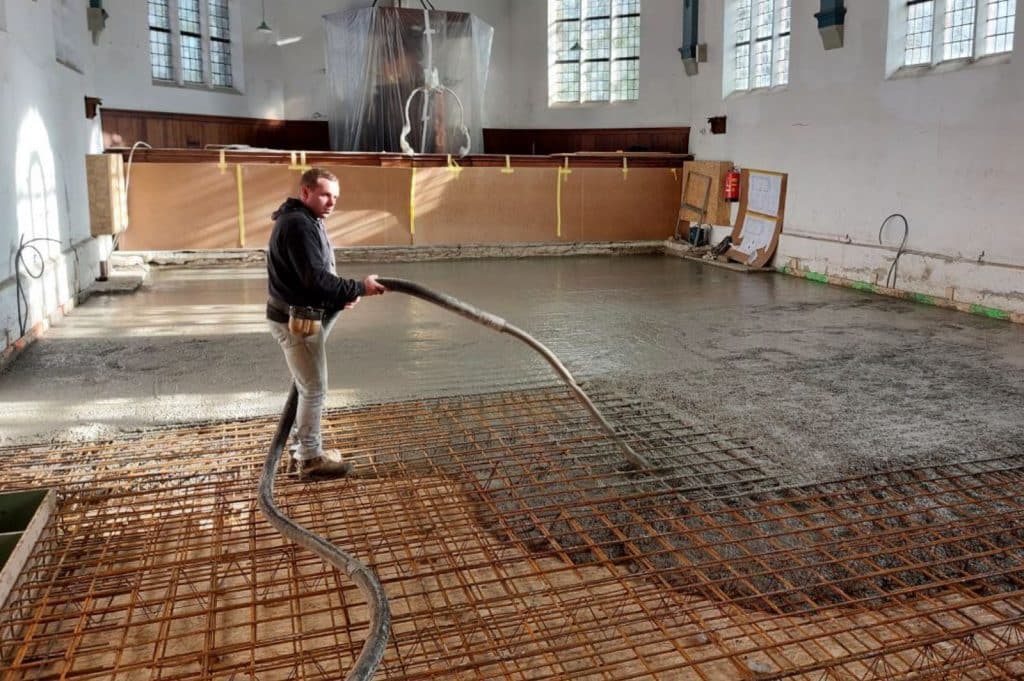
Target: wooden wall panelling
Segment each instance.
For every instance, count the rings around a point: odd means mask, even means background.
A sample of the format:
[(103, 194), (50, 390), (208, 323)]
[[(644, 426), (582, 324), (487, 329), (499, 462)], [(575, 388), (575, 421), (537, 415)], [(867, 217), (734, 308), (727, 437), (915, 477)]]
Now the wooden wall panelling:
[(330, 150), (328, 125), (326, 121), (289, 121), (236, 117), (214, 116), (130, 110), (100, 109), (105, 147), (130, 146), (137, 141), (144, 141), (157, 148), (186, 148), (201, 149), (209, 145), (245, 144), (250, 146), (283, 149)]
[(524, 154), (543, 155), (592, 151), (600, 152), (631, 151), (661, 152), (687, 154), (688, 150), (689, 127), (668, 127), (664, 128), (566, 129), (484, 129), (484, 140), (485, 154)]

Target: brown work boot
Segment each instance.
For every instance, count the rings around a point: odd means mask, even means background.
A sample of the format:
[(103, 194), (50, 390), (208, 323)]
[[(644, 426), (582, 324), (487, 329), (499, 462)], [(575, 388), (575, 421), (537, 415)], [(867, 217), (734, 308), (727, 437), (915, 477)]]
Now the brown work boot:
[(311, 459), (294, 462), (299, 479), (318, 478), (331, 478), (344, 477), (354, 472), (354, 465), (342, 459), (339, 452), (332, 450), (324, 452), (321, 456)]

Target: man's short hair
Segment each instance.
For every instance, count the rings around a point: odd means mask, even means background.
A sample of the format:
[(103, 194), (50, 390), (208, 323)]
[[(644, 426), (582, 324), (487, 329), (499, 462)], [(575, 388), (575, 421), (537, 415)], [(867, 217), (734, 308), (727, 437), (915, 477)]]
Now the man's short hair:
[(313, 167), (303, 173), (301, 177), (300, 184), (301, 187), (315, 188), (321, 179), (325, 179), (331, 182), (338, 182), (337, 176), (329, 170), (323, 168)]

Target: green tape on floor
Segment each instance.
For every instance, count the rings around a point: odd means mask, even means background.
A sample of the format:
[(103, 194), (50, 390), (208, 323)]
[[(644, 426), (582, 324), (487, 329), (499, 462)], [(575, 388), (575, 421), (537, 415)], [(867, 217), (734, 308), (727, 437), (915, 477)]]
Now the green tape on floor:
[(827, 275), (808, 271), (805, 276), (808, 280), (820, 283), (828, 283)]
[(857, 290), (869, 292), (876, 293), (876, 289), (875, 285), (867, 282), (859, 281), (852, 281), (851, 287)]
[(989, 317), (994, 319), (1005, 320), (1009, 319), (1009, 313), (1005, 311), (976, 304), (972, 304), (969, 311), (973, 314), (977, 314)]
[(921, 304), (930, 305), (935, 305), (935, 299), (931, 296), (926, 294), (916, 293), (912, 293), (911, 298), (914, 301)]

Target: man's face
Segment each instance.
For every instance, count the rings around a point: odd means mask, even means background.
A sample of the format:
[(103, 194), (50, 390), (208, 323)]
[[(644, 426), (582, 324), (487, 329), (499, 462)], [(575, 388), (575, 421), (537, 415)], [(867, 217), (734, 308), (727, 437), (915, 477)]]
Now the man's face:
[(339, 195), (339, 186), (337, 182), (324, 178), (320, 178), (314, 187), (301, 186), (301, 200), (314, 215), (319, 218), (325, 218), (330, 215), (333, 210)]

